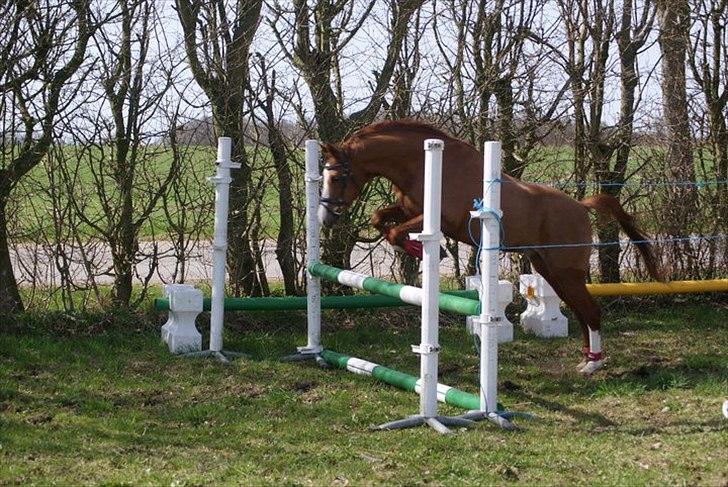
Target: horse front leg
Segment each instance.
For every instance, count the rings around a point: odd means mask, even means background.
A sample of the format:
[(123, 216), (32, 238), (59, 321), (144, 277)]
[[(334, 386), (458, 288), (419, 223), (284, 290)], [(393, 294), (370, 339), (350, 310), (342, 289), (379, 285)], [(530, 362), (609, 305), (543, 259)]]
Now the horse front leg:
[(420, 242), (410, 240), (409, 233), (420, 232), (422, 228), (423, 220), (423, 215), (421, 214), (403, 222), (398, 225), (392, 227), (386, 228), (383, 233), (384, 237), (391, 245), (404, 251), (405, 252), (418, 258), (422, 258), (422, 246)]
[(392, 205), (375, 210), (372, 214), (370, 221), (371, 225), (379, 231), (385, 237), (390, 228), (401, 224), (409, 218), (405, 213), (404, 209), (398, 204), (392, 204)]
[[(422, 243), (409, 238), (409, 233), (418, 233), (422, 231), (424, 215), (421, 214), (410, 219), (399, 225), (388, 229), (385, 235), (385, 239), (393, 246), (401, 249), (405, 252), (417, 258), (422, 258)], [(447, 256), (446, 251), (440, 246), (440, 260)]]

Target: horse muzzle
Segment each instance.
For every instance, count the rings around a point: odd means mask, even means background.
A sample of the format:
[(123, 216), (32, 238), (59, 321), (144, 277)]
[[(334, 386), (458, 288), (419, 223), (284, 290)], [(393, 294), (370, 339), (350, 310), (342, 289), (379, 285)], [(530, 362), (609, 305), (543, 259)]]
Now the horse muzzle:
[(334, 225), (338, 220), (344, 209), (340, 206), (330, 206), (321, 204), (318, 208), (318, 219), (320, 224), (327, 227)]

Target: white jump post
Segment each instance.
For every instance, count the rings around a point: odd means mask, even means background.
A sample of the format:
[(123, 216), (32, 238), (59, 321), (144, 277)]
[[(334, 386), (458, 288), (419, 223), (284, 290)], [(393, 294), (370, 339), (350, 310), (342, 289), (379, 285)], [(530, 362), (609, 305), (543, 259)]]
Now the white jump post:
[(410, 238), (423, 242), (423, 259), (421, 321), (421, 341), (419, 345), (412, 345), (412, 351), (420, 355), (420, 377), (418, 390), (420, 397), (420, 410), (418, 415), (380, 425), (377, 429), (388, 430), (413, 427), (424, 424), (428, 425), (440, 433), (446, 434), (451, 432), (447, 426), (466, 427), (472, 425), (472, 421), (457, 417), (439, 416), (437, 391), (438, 381), (439, 331), (439, 267), (440, 261), (441, 217), (442, 158), (444, 142), (438, 139), (426, 139), (424, 143), (425, 156), (424, 179), (423, 232), (416, 234), (410, 234)]
[(440, 227), (441, 217), (442, 157), (444, 143), (440, 140), (430, 139), (424, 141), (425, 158), (423, 218), (423, 229), (421, 233), (410, 235), (412, 239), (423, 242), (423, 272), (422, 285), (424, 300), (421, 309), (421, 345), (411, 347), (414, 352), (421, 355), (421, 375), (420, 414), (429, 421), (437, 415), (437, 396), (439, 341), (439, 307), (438, 303), (439, 287), (439, 247), (442, 236)]
[(207, 179), (215, 185), (215, 200), (214, 233), (212, 245), (212, 281), (210, 327), (210, 339), (209, 350), (189, 353), (188, 356), (213, 356), (224, 362), (228, 362), (230, 358), (243, 355), (239, 353), (223, 350), (224, 303), (225, 295), (226, 260), (228, 236), (227, 232), (229, 208), (229, 188), (232, 181), (230, 169), (239, 169), (242, 165), (231, 161), (231, 139), (227, 137), (219, 137), (218, 142), (216, 166), (216, 175)]
[[(320, 262), (320, 224), (318, 220), (318, 209), (320, 202), (320, 189), (322, 178), (319, 166), (320, 152), (319, 142), (315, 140), (305, 140), (305, 181), (306, 203), (306, 258), (307, 270), (311, 264)], [(296, 361), (315, 359), (321, 366), (327, 366), (319, 355), (323, 348), (320, 343), (321, 339), (321, 278), (313, 275), (306, 270), (307, 284), (307, 346), (297, 347), (297, 353), (287, 356), (283, 360)]]
[(499, 268), (500, 224), (502, 213), (500, 204), (501, 182), (501, 144), (497, 142), (486, 142), (484, 146), (483, 201), (481, 209), (471, 212), (472, 216), (481, 220), (480, 291), (481, 314), (473, 320), (481, 340), (480, 361), (480, 411), (470, 413), (463, 416), (470, 419), (487, 418), (502, 427), (509, 429), (513, 427), (507, 419), (497, 413), (497, 382), (499, 327), (502, 319), (498, 303), (499, 286), (498, 273)]

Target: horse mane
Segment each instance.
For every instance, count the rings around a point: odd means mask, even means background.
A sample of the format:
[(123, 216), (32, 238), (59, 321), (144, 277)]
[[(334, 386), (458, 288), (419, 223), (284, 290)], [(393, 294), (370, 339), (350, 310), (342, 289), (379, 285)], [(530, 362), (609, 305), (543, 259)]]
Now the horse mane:
[(429, 123), (414, 119), (401, 119), (397, 120), (390, 120), (373, 123), (360, 129), (353, 134), (346, 144), (347, 146), (351, 143), (355, 143), (360, 140), (372, 136), (400, 131), (404, 131), (425, 133), (429, 136), (446, 139), (454, 139), (451, 135)]

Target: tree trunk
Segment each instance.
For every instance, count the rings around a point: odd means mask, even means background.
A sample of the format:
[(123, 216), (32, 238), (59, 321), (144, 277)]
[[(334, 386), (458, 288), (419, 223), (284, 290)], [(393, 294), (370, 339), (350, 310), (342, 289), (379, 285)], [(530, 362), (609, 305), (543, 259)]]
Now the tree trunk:
[(130, 303), (133, 285), (133, 260), (134, 250), (127, 247), (126, 243), (122, 243), (112, 247), (112, 259), (114, 271), (113, 300), (115, 305), (125, 307)]
[(292, 177), (285, 151), (285, 147), (280, 133), (273, 119), (268, 120), (268, 136), (270, 148), (278, 179), (279, 213), (280, 223), (277, 237), (275, 253), (281, 270), (284, 283), (284, 287), (286, 295), (296, 295), (298, 291), (296, 279), (295, 259), (293, 253), (294, 228), (293, 205), (293, 196), (291, 188)]
[[(677, 183), (693, 182), (695, 178), (692, 152), (693, 148), (690, 131), (687, 98), (685, 65), (689, 31), (689, 8), (687, 0), (660, 0), (657, 4), (660, 29), (658, 40), (662, 56), (662, 93), (664, 122), (666, 126), (667, 148), (665, 159), (668, 180)], [(693, 232), (692, 220), (697, 211), (697, 195), (694, 187), (686, 184), (679, 184), (668, 187), (665, 209), (664, 224), (668, 235), (678, 237), (689, 235)], [(678, 268), (683, 276), (692, 276), (695, 272), (690, 241), (679, 244), (671, 245), (674, 266)]]
[[(619, 261), (621, 250), (619, 245), (599, 246), (598, 257), (600, 272), (600, 282), (605, 283), (609, 283), (620, 282)], [(620, 235), (618, 225), (614, 222), (605, 222), (602, 224), (598, 225), (597, 231), (599, 242), (614, 242), (619, 241)]]
[(513, 95), (513, 90), (510, 78), (500, 78), (496, 83), (495, 95), (497, 107), (496, 121), (499, 139), (502, 145), (503, 171), (515, 177), (520, 177), (523, 170), (522, 164), (518, 164), (514, 156), (515, 146), (515, 140), (513, 122), (513, 108), (514, 104)]
[[(689, 15), (690, 11), (687, 0), (662, 0), (657, 3), (660, 30), (658, 41), (662, 56), (662, 83), (663, 114), (666, 127), (667, 145), (666, 162), (669, 179), (674, 182), (691, 182), (695, 180), (686, 88), (686, 54), (688, 45), (689, 23)], [(668, 213), (666, 220), (666, 227), (670, 235), (677, 236), (690, 234), (691, 229), (690, 221), (696, 210), (696, 195), (694, 187), (687, 185), (676, 185), (669, 189)]]
[[(714, 160), (715, 170), (715, 178), (719, 181), (724, 181), (728, 180), (728, 128), (721, 112), (712, 116), (715, 121), (711, 130), (712, 134), (712, 155)], [(716, 190), (716, 209), (719, 229), (728, 226), (728, 184), (718, 184)]]
[(15, 277), (10, 256), (9, 238), (7, 232), (7, 217), (6, 212), (9, 195), (6, 192), (0, 193), (0, 312), (7, 313), (21, 312), (24, 308)]
[[(584, 124), (584, 97), (580, 86), (574, 89), (574, 132), (573, 136), (574, 158), (574, 178), (577, 183), (584, 183), (588, 178), (588, 170), (586, 144), (586, 132)], [(584, 198), (586, 193), (586, 186), (583, 184), (578, 184), (575, 189), (575, 198), (580, 200)]]
[(120, 197), (122, 201), (121, 213), (116, 225), (122, 227), (112, 230), (118, 237), (117, 245), (111, 245), (114, 270), (113, 299), (115, 304), (126, 308), (131, 301), (133, 284), (133, 269), (136, 251), (135, 239), (133, 196), (132, 186), (134, 181), (134, 174), (129, 170), (137, 161), (127, 161), (127, 151), (119, 151), (117, 170), (123, 173), (120, 182)]
[[(260, 289), (255, 260), (251, 248), (249, 233), (248, 207), (249, 203), (249, 183), (251, 175), (245, 151), (241, 146), (244, 138), (240, 135), (233, 139), (239, 142), (232, 147), (232, 160), (241, 163), (241, 168), (231, 171), (231, 177), (228, 224), (228, 244), (227, 261), (229, 272), (229, 283), (233, 295), (260, 296)], [(224, 131), (221, 135), (228, 135)]]

